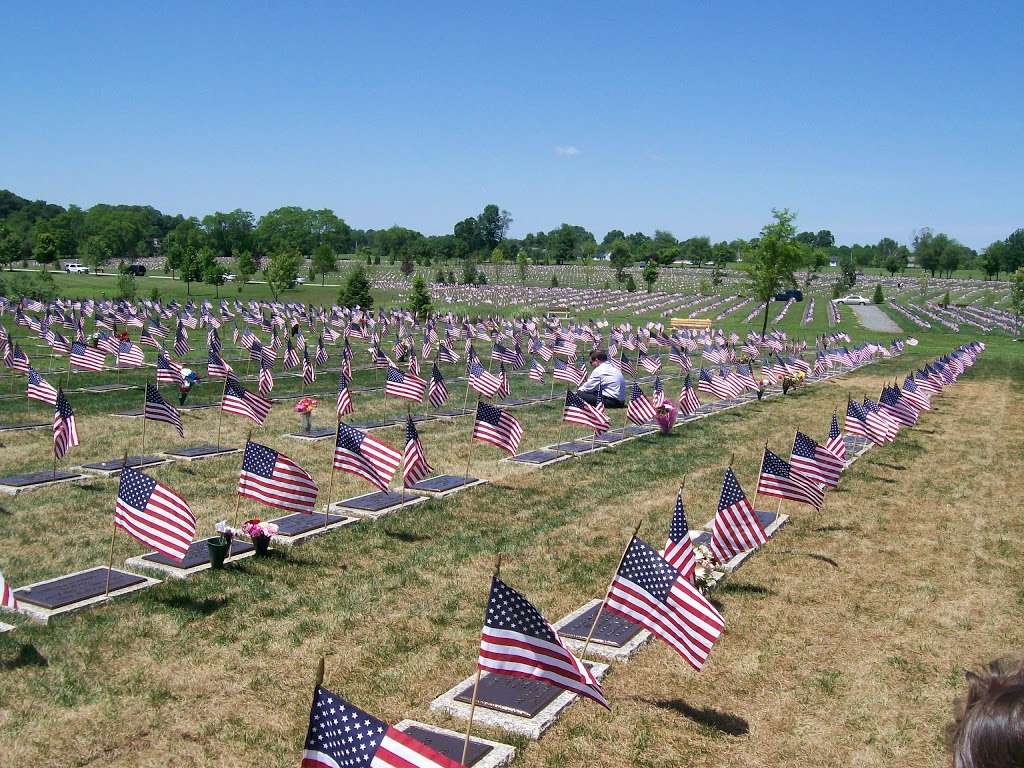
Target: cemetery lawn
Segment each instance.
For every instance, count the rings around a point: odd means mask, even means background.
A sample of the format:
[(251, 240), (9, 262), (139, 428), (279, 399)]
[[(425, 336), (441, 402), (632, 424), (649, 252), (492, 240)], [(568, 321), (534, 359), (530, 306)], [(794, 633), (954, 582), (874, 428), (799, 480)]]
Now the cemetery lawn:
[[(37, 626), (16, 618), (17, 630), (0, 637), (0, 764), (14, 766), (295, 765), (299, 760), (317, 659), (327, 657), (326, 686), (391, 723), (409, 717), (461, 730), (465, 723), (428, 712), (427, 704), (472, 671), (494, 552), (503, 552), (502, 578), (529, 597), (553, 621), (603, 592), (634, 525), (657, 548), (664, 542), (676, 487), (684, 474), (691, 528), (710, 520), (730, 453), (740, 482), (752, 498), (762, 444), (787, 454), (795, 428), (821, 439), (833, 409), (850, 394), (875, 396), (883, 382), (971, 337), (931, 333), (901, 358), (867, 367), (841, 379), (678, 428), (670, 438), (653, 437), (535, 472), (501, 462), (496, 448), (475, 445), (471, 471), (491, 481), (484, 487), (347, 528), (294, 550), (156, 587), (105, 607)], [(579, 703), (537, 744), (476, 727), (476, 733), (520, 746), (517, 766), (944, 766), (943, 731), (966, 669), (1024, 648), (1024, 527), (1017, 502), (1024, 492), (1019, 458), (1024, 454), (1024, 365), (1019, 344), (993, 337), (976, 365), (908, 432), (854, 464), (820, 513), (787, 502), (793, 520), (714, 595), (728, 625), (700, 675), (655, 641), (606, 678), (611, 714), (588, 702)], [(16, 586), (106, 562), (116, 479), (0, 498), (5, 574)], [(150, 473), (191, 501), (205, 536), (217, 520), (234, 517), (238, 457), (161, 466)], [(86, 406), (78, 422), (83, 441), (64, 464), (120, 456), (129, 439), (137, 452), (141, 422), (110, 418)], [(312, 472), (326, 494), (331, 441), (308, 444), (282, 437), (297, 426), (297, 416), (280, 404), (254, 438), (282, 450)], [(428, 456), (440, 472), (465, 472), (470, 420), (425, 422), (420, 429)], [(0, 434), (4, 469), (37, 469), (48, 453), (49, 431)], [(186, 415), (186, 441), (179, 441), (164, 424), (148, 426), (147, 449), (214, 440), (218, 415), (213, 409)], [(513, 411), (527, 431), (521, 451), (555, 442), (559, 406), (547, 403)], [(224, 416), (223, 442), (242, 445), (249, 428), (238, 417)], [(338, 475), (333, 496), (341, 499), (369, 490), (351, 477)], [(355, 397), (359, 418), (380, 413), (379, 393)], [(114, 564), (145, 550), (118, 533)], [(245, 500), (239, 517), (276, 515)], [(326, 395), (316, 422), (329, 423), (334, 396)], [(375, 433), (400, 447), (399, 428)], [(461, 405), (462, 387), (452, 386), (451, 406)]]

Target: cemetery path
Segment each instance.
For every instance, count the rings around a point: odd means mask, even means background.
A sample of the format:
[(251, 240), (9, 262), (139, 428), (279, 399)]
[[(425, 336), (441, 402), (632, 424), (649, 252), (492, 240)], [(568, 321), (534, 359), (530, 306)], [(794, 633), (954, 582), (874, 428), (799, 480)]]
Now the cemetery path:
[(871, 331), (899, 333), (903, 330), (882, 310), (878, 306), (872, 305), (861, 306), (859, 305), (850, 305), (856, 316), (865, 329)]

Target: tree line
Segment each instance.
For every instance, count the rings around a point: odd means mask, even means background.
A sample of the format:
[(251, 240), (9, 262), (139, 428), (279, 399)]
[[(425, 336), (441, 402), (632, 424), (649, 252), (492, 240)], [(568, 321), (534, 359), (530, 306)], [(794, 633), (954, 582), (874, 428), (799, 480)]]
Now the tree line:
[[(621, 285), (630, 279), (627, 268), (646, 264), (642, 279), (651, 287), (660, 267), (681, 263), (718, 268), (746, 257), (758, 248), (760, 236), (714, 242), (704, 235), (680, 239), (667, 230), (657, 230), (652, 234), (611, 229), (600, 241), (584, 227), (565, 223), (547, 232), (529, 233), (519, 239), (509, 236), (512, 214), (494, 204), (487, 204), (480, 213), (455, 223), (450, 234), (428, 235), (398, 225), (385, 229), (354, 229), (330, 209), (278, 208), (258, 217), (246, 210), (211, 213), (201, 218), (165, 214), (151, 206), (99, 204), (86, 209), (21, 198), (10, 191), (0, 190), (0, 265), (30, 259), (45, 265), (75, 257), (94, 267), (149, 257), (160, 257), (167, 271), (188, 281), (208, 279), (215, 284), (224, 260), (232, 258), (231, 269), (244, 280), (268, 266), (270, 256), (284, 253), (302, 269), (309, 260), (308, 275), (323, 282), (327, 274), (336, 272), (338, 256), (349, 253), (369, 264), (397, 264), (407, 276), (416, 268), (462, 262), (462, 277), (480, 279), (475, 264), (512, 262), (523, 280), (528, 264), (591, 264), (598, 260), (610, 262)], [(833, 261), (847, 272), (868, 266), (884, 269), (893, 275), (903, 272), (911, 262), (935, 275), (951, 274), (959, 268), (976, 268), (992, 278), (1024, 266), (1024, 229), (1019, 229), (978, 253), (945, 234), (923, 229), (906, 245), (886, 236), (875, 244), (837, 245), (830, 230), (796, 232), (793, 240), (801, 246), (810, 269), (820, 269)]]

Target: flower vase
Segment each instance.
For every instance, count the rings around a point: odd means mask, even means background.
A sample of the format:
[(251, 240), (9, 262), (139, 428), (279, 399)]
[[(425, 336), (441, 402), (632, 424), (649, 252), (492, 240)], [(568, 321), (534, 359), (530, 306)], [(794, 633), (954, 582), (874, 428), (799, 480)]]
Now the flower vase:
[(301, 414), (302, 432), (309, 434), (312, 430), (312, 412), (306, 412)]
[(252, 542), (255, 548), (255, 552), (257, 556), (263, 556), (267, 555), (271, 537), (266, 535), (252, 536)]
[(218, 536), (207, 539), (207, 544), (210, 556), (211, 569), (222, 569), (224, 566), (224, 562), (229, 550), (230, 542), (222, 537)]

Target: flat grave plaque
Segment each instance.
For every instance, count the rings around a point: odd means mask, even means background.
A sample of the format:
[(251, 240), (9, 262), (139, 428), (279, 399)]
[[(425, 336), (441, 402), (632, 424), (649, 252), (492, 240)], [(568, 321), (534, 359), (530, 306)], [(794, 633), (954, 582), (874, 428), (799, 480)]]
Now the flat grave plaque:
[(397, 423), (393, 418), (388, 420), (372, 420), (350, 423), (352, 427), (365, 431), (373, 429), (392, 425)]
[[(590, 642), (620, 648), (625, 645), (643, 630), (640, 626), (606, 610), (602, 610), (600, 618), (594, 631)], [(564, 637), (585, 641), (590, 631), (601, 604), (599, 603), (588, 608), (581, 614), (562, 626), (558, 628), (559, 634)]]
[(603, 449), (601, 445), (592, 445), (590, 439), (583, 439), (576, 441), (571, 441), (550, 446), (550, 450), (573, 455), (579, 455)]
[(341, 527), (358, 522), (358, 517), (336, 514), (327, 515), (317, 512), (312, 514), (294, 513), (267, 521), (278, 525), (278, 533), (271, 537), (271, 544), (283, 546), (295, 546), (307, 540), (321, 536), (334, 531)]
[[(477, 706), (526, 718), (533, 718), (554, 701), (561, 694), (561, 689), (538, 680), (518, 678), (486, 673), (481, 675), (477, 699)], [(468, 704), (472, 701), (475, 682), (471, 683), (454, 696), (456, 701)]]
[(430, 421), (434, 420), (438, 417), (432, 414), (420, 414), (418, 415), (412, 415), (412, 419), (414, 423), (418, 423)]
[[(153, 552), (139, 558), (149, 563), (187, 570), (210, 564), (210, 554), (206, 539), (192, 542), (185, 556), (180, 562), (162, 553)], [(230, 551), (232, 558), (255, 551), (254, 546), (250, 543), (236, 538), (231, 542)]]
[(236, 453), (240, 452), (240, 449), (223, 446), (219, 447), (208, 444), (203, 445), (181, 448), (165, 451), (165, 455), (178, 459), (192, 461), (213, 457)]
[(124, 384), (110, 383), (90, 386), (85, 388), (85, 392), (98, 393), (134, 389), (137, 387), (129, 384)]
[(470, 411), (463, 409), (450, 409), (446, 410), (435, 411), (433, 415), (437, 418), (455, 418), (470, 413)]
[(606, 432), (595, 437), (596, 443), (608, 445), (617, 443), (626, 440), (627, 440), (632, 436), (618, 432)]
[(649, 425), (630, 425), (618, 431), (619, 433), (628, 436), (642, 436), (654, 433), (659, 428)]
[(122, 470), (125, 464), (129, 467), (136, 468), (149, 466), (166, 463), (168, 459), (164, 456), (148, 455), (141, 456), (129, 456), (126, 461), (122, 458), (90, 463), (82, 465), (82, 469), (94, 471), (104, 475), (112, 475), (119, 474)]
[[(15, 595), (17, 601), (37, 606), (51, 611), (106, 594), (107, 567), (97, 567), (54, 580), (16, 590)], [(110, 573), (110, 592), (145, 583), (147, 578), (134, 574), (114, 569)]]
[(203, 404), (198, 404), (178, 406), (179, 411), (192, 411), (219, 407), (219, 403), (207, 403)]
[(413, 492), (420, 492), (437, 497), (443, 497), (451, 494), (483, 483), (480, 479), (472, 476), (458, 475), (438, 475), (418, 482), (407, 489)]
[(508, 458), (509, 461), (540, 466), (566, 459), (568, 455), (551, 450), (543, 449), (538, 449), (516, 455)]
[(21, 423), (4, 423), (0, 424), (0, 431), (11, 431), (36, 429), (53, 426), (51, 422), (25, 422)]
[(0, 477), (0, 492), (11, 496), (24, 492), (47, 487), (51, 485), (86, 480), (90, 479), (90, 476), (75, 472), (59, 470), (55, 473), (51, 470), (40, 471)]
[(527, 399), (514, 398), (510, 398), (494, 402), (496, 403), (494, 404), (503, 407), (514, 407), (524, 405), (530, 403), (531, 401)]
[(375, 492), (341, 500), (331, 505), (331, 510), (341, 510), (350, 511), (360, 516), (378, 518), (404, 507), (426, 502), (426, 497), (408, 493), (389, 491), (387, 492)]
[[(456, 734), (447, 735), (415, 724), (404, 728), (403, 732), (423, 743), (457, 763), (462, 761), (464, 742), (464, 737)], [(485, 756), (492, 751), (492, 747), (487, 744), (476, 741), (471, 738), (464, 765), (470, 767), (474, 766)]]
[(313, 441), (322, 439), (336, 435), (336, 427), (316, 427), (307, 432), (299, 432), (289, 433), (288, 437), (297, 439)]
[(132, 409), (134, 410), (129, 410), (112, 414), (112, 416), (128, 418), (137, 418), (143, 416), (143, 410), (139, 409)]

